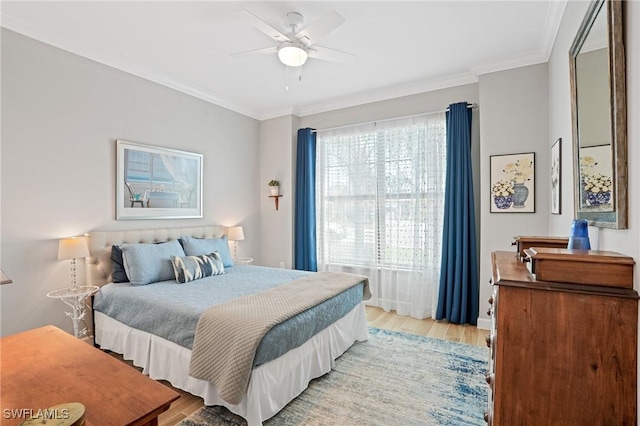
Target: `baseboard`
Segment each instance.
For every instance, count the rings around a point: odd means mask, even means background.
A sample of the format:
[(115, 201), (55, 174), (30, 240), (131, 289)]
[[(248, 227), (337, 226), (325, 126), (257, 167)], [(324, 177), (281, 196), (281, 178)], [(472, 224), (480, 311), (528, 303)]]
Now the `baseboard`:
[(487, 318), (479, 318), (477, 322), (477, 327), (478, 329), (489, 330), (491, 329), (491, 319)]

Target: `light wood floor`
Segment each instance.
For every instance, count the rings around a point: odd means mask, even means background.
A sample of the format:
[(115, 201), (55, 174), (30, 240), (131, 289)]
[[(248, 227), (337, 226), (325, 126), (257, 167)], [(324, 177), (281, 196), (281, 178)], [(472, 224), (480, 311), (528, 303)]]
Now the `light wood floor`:
[[(374, 327), (420, 335), (479, 346), (486, 347), (485, 338), (488, 332), (469, 325), (457, 325), (430, 319), (419, 320), (397, 315), (393, 312), (385, 312), (380, 308), (366, 306), (368, 324)], [(159, 426), (173, 426), (203, 406), (203, 400), (184, 391), (173, 388), (177, 392), (182, 396), (173, 403), (168, 411), (158, 417)], [(166, 382), (162, 382), (167, 386), (172, 387)]]

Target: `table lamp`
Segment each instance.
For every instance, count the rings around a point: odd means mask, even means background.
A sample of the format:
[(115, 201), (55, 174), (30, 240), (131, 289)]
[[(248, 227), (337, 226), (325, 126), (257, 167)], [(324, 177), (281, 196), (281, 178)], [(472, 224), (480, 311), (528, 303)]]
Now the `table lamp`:
[(71, 260), (71, 289), (76, 290), (78, 287), (76, 279), (76, 259), (81, 258), (85, 258), (89, 256), (88, 248), (85, 237), (72, 237), (59, 240), (58, 260)]
[(237, 241), (244, 240), (244, 235), (242, 226), (237, 226), (233, 227), (228, 228), (228, 240), (234, 242), (233, 259), (235, 261), (237, 261)]

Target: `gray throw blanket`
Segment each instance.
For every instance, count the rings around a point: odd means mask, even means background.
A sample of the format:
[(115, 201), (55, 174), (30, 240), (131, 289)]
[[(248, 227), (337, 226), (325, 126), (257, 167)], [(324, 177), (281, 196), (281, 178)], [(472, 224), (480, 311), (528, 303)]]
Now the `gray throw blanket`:
[(249, 295), (213, 306), (203, 313), (197, 325), (190, 363), (189, 375), (195, 378), (212, 382), (217, 388), (221, 398), (231, 404), (239, 404), (247, 391), (256, 349), (264, 336), (272, 327), (360, 283), (364, 283), (363, 292), (363, 300), (368, 300), (371, 296), (367, 277), (353, 274), (330, 272), (320, 272), (267, 290), (256, 294)]

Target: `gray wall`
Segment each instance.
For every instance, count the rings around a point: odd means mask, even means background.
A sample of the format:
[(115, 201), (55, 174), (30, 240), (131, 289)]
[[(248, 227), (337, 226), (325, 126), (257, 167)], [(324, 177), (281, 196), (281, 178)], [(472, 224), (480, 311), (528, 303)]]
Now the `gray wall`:
[[(295, 141), (294, 132), (296, 117), (289, 115), (260, 122), (260, 189), (261, 223), (260, 250), (263, 266), (278, 267), (282, 264), (286, 268), (293, 268), (293, 203), (295, 187), (294, 183), (295, 175), (292, 167), (295, 163), (293, 153)], [(272, 178), (280, 181), (280, 188), (279, 209), (275, 210), (275, 202), (273, 198), (269, 198), (270, 192), (267, 184)]]
[[(480, 315), (484, 326), (488, 326), (487, 306), (486, 301), (491, 292), (489, 281), (491, 274), (490, 252), (497, 250), (515, 251), (510, 245), (516, 235), (543, 235), (547, 233), (549, 209), (549, 148), (552, 142), (548, 140), (547, 93), (547, 64), (540, 64), (496, 73), (481, 75), (479, 79), (481, 112), (480, 120), (481, 172), (481, 223), (480, 232), (482, 236), (480, 256)], [(491, 155), (511, 154), (535, 152), (535, 213), (490, 213), (491, 198), (489, 164)]]
[[(243, 224), (247, 240), (240, 243), (240, 254), (259, 258), (260, 202), (258, 196), (264, 194), (265, 186), (259, 185), (259, 122), (250, 118), (83, 58), (3, 29), (1, 74), (2, 92), (1, 222), (2, 269), (12, 277), (14, 284), (0, 286), (1, 334), (7, 335), (50, 323), (71, 332), (71, 323), (63, 313), (65, 307), (60, 301), (47, 298), (46, 292), (69, 285), (70, 261), (57, 261), (58, 239), (96, 230), (220, 224), (226, 226)], [(204, 154), (203, 219), (171, 220), (115, 221), (115, 139), (121, 139)], [(82, 264), (79, 272), (80, 282), (85, 283)]]

